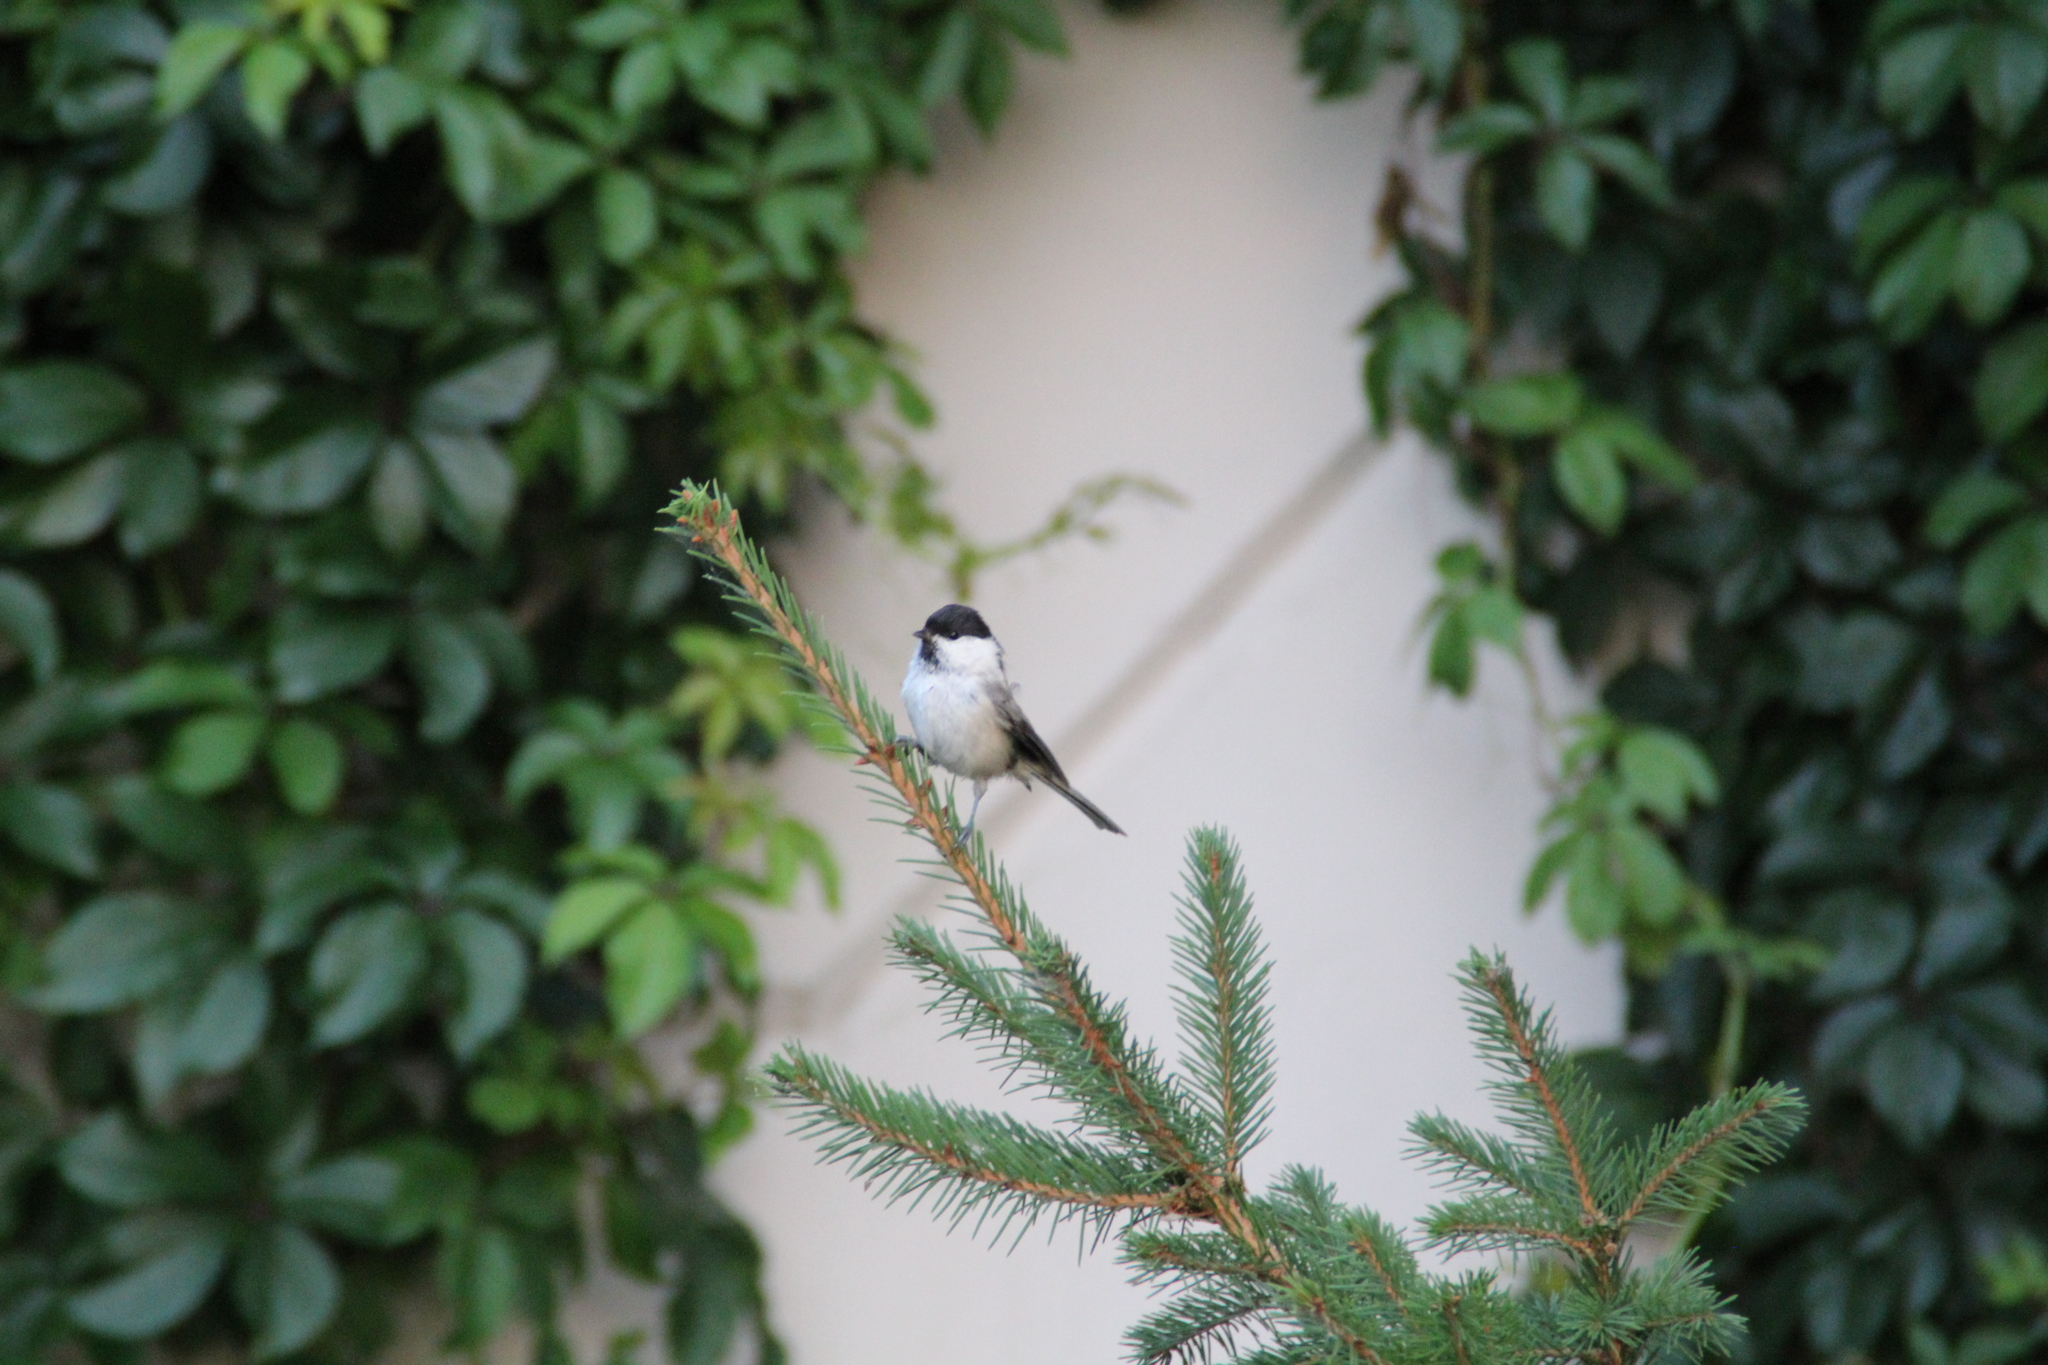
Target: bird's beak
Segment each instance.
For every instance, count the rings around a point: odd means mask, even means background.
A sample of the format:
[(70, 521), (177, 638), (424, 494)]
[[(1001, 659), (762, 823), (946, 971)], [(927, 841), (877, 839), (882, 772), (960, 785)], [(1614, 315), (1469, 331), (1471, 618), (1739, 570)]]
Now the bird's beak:
[(922, 640), (927, 638), (928, 632), (922, 628), (912, 633), (914, 639)]

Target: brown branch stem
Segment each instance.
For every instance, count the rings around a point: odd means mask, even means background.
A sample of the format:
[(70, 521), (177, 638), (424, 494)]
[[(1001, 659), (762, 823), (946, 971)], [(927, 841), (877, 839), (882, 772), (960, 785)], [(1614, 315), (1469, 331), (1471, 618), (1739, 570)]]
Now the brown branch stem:
[(1547, 1074), (1536, 1055), (1533, 1042), (1522, 1025), (1503, 976), (1498, 971), (1488, 971), (1484, 985), (1495, 1002), (1529, 1082), (1538, 1092), (1553, 1130), (1568, 1161), (1586, 1220), (1590, 1223), (1605, 1222), (1604, 1216), (1595, 1198), (1576, 1139), (1565, 1120)]

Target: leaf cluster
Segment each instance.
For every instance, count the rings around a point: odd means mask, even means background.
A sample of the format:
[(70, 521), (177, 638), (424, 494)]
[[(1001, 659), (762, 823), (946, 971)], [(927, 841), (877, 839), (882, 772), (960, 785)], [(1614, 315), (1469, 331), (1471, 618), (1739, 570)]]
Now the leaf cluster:
[[(1459, 693), (1470, 687), (1478, 640), (1521, 658), (1524, 621), (1547, 616), (1567, 654), (1602, 682), (1602, 710), (1558, 732), (1557, 799), (1530, 897), (1560, 885), (1574, 927), (1627, 946), (1636, 1057), (1609, 1070), (1630, 1113), (1668, 1116), (1749, 1076), (1796, 1081), (1820, 1103), (1808, 1141), (1703, 1232), (1720, 1277), (1758, 1327), (1747, 1359), (1990, 1358), (2031, 1331), (1991, 1294), (1979, 1253), (2045, 1229), (2030, 1198), (2045, 1166), (2047, 999), (2040, 986), (2048, 806), (2039, 682), (2048, 651), (2048, 219), (2048, 18), (2037, 3), (1804, 0), (1464, 7), (1457, 44), (1424, 56), (1405, 0), (1372, 0), (1305, 13), (1301, 61), (1334, 94), (1355, 86), (1338, 75), (1410, 61), (1444, 148), (1471, 154), (1455, 240), (1403, 172), (1392, 174), (1378, 220), (1411, 283), (1368, 316), (1365, 388), (1379, 424), (1406, 419), (1445, 453), (1463, 490), (1493, 514), (1493, 536), (1446, 552), (1430, 675)], [(1598, 440), (1584, 435), (1586, 413), (1618, 424)]]
[[(855, 316), (841, 263), (861, 238), (858, 197), (883, 171), (930, 160), (929, 112), (956, 96), (987, 126), (1004, 108), (1016, 44), (1058, 51), (1059, 28), (1037, 0), (861, 6), (793, 0), (275, 0), (262, 4), (0, 1), (0, 896), (0, 960), (19, 1039), (0, 1090), (0, 1360), (193, 1354), (359, 1362), (383, 1349), (400, 1294), (438, 1292), (454, 1350), (473, 1351), (523, 1317), (544, 1362), (565, 1360), (556, 1307), (563, 1288), (601, 1259), (664, 1288), (672, 1358), (715, 1362), (745, 1342), (773, 1360), (752, 1239), (703, 1188), (702, 1163), (748, 1127), (744, 1072), (760, 975), (747, 907), (785, 902), (806, 874), (836, 895), (828, 850), (749, 781), (748, 768), (812, 718), (649, 517), (678, 477), (719, 473), (772, 515), (800, 479), (821, 480), (858, 507), (871, 486), (847, 423), (882, 395), (914, 426), (930, 413), (883, 339)], [(669, 1019), (688, 1024), (704, 1086), (694, 1111), (656, 1087), (631, 1040)], [(601, 1236), (588, 1233), (572, 1195), (585, 1177), (602, 1186)]]

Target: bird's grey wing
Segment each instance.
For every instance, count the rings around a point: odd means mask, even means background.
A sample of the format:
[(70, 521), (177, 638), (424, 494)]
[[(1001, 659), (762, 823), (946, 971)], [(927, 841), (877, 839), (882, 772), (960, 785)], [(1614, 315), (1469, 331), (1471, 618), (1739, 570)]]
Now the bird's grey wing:
[(1066, 780), (1057, 760), (1021, 709), (1009, 687), (1004, 685), (994, 697), (997, 713), (1012, 742), (1016, 757), (1015, 766), (1042, 773), (1064, 786)]

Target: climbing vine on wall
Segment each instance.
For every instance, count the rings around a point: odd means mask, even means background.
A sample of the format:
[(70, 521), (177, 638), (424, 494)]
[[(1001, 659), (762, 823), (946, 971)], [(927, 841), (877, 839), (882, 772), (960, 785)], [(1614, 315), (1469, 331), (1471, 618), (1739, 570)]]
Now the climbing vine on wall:
[[(0, 940), (14, 1013), (0, 1103), (0, 1361), (222, 1349), (256, 1359), (368, 1360), (386, 1343), (402, 1295), (432, 1295), (448, 1349), (471, 1351), (523, 1318), (543, 1362), (565, 1361), (558, 1296), (594, 1260), (663, 1286), (670, 1356), (717, 1362), (741, 1339), (775, 1360), (752, 1235), (704, 1190), (702, 1165), (747, 1128), (743, 1073), (760, 975), (746, 914), (834, 871), (816, 835), (766, 800), (747, 772), (802, 722), (782, 673), (742, 644), (655, 517), (679, 478), (716, 475), (771, 522), (804, 479), (872, 512), (892, 480), (934, 554), (969, 545), (922, 493), (857, 453), (849, 418), (881, 402), (914, 427), (929, 413), (883, 339), (856, 316), (842, 264), (862, 238), (858, 196), (883, 171), (930, 161), (929, 110), (958, 97), (985, 128), (1005, 106), (1016, 48), (1058, 49), (1059, 31), (1037, 0), (861, 5), (793, 0), (0, 0)], [(633, 1040), (666, 1020), (698, 1079), (682, 1096), (657, 1083)], [(575, 1191), (597, 1176), (602, 1235), (585, 1236)]]
[(1394, 171), (1379, 219), (1408, 267), (1408, 285), (1369, 317), (1365, 386), (1380, 425), (1403, 417), (1447, 457), (1462, 489), (1491, 515), (1491, 536), (1444, 551), (1429, 665), (1434, 680), (1462, 694), (1487, 653), (1522, 659), (1534, 614), (1602, 685), (1598, 711), (1557, 725), (1556, 802), (1528, 889), (1532, 907), (1557, 887), (1574, 930), (1628, 948), (1632, 1049), (1604, 1060), (1620, 1112), (1647, 1121), (1755, 1075), (1796, 1080), (1816, 1101), (1815, 1119), (1794, 1155), (1699, 1233), (1753, 1325), (1747, 1359), (1911, 1358), (1921, 1365), (2034, 1358), (2043, 1339), (2048, 1013), (2041, 985), (2048, 876), (2048, 423), (2048, 9), (2027, 0), (1732, 0), (1732, 4), (1399, 0), (1297, 0), (1304, 63), (1328, 97), (1364, 89), (1389, 62), (1407, 66), (1441, 150), (1463, 158), (1462, 220), (1417, 203), (1418, 176)]

